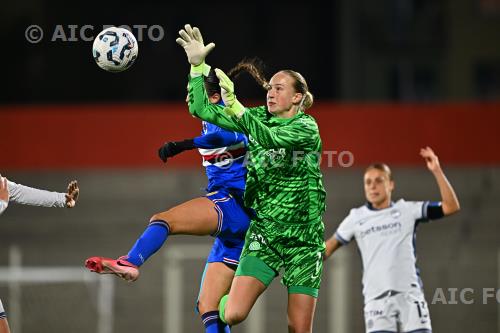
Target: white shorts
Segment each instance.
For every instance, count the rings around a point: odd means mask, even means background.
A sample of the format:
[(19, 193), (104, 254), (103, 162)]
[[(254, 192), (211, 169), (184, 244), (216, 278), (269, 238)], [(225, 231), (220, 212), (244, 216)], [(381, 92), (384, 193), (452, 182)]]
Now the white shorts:
[(430, 317), (428, 307), (423, 294), (420, 290), (412, 290), (412, 291), (393, 294), (389, 293), (385, 296), (378, 299), (372, 300), (365, 304), (364, 310), (366, 333), (385, 332), (411, 332), (415, 331), (422, 332), (431, 332), (432, 330)]
[(2, 303), (0, 299), (0, 319), (2, 319), (6, 318), (6, 314)]

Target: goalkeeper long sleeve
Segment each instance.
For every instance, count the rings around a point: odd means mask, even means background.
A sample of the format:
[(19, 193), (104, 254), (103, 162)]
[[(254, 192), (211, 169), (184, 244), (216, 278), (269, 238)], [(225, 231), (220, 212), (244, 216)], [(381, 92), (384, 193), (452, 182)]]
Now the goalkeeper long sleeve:
[(208, 122), (214, 124), (231, 131), (240, 132), (242, 131), (235, 122), (223, 112), (224, 106), (217, 104), (212, 104), (208, 99), (204, 86), (203, 76), (189, 77), (189, 90), (188, 94), (189, 98), (188, 102), (189, 110), (191, 114)]

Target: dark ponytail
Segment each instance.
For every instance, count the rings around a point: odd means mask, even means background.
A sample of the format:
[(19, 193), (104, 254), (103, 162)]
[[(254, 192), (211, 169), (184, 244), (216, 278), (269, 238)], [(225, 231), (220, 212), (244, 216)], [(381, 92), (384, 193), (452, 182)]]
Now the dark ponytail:
[[(242, 72), (246, 72), (250, 74), (258, 84), (266, 90), (268, 90), (270, 86), (263, 74), (262, 67), (262, 62), (256, 58), (250, 59), (244, 59), (231, 69), (227, 73), (228, 77), (232, 80), (236, 79)], [(204, 77), (204, 83), (206, 92), (209, 97), (217, 93), (220, 94), (220, 90), (219, 81), (215, 73), (214, 69), (211, 68), (207, 76)]]
[(269, 90), (269, 84), (265, 78), (263, 74), (263, 70), (262, 69), (263, 65), (261, 61), (257, 58), (252, 58), (250, 59), (244, 59), (237, 64), (236, 66), (229, 70), (227, 74), (231, 79), (235, 79), (244, 71), (250, 74), (258, 84), (266, 90)]

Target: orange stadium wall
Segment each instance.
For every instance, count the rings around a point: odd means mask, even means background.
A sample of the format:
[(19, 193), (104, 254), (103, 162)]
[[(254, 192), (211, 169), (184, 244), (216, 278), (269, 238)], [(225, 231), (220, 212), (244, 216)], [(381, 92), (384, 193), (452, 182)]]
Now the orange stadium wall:
[[(200, 134), (200, 121), (190, 116), (184, 103), (167, 103), (163, 104), (127, 104), (34, 106), (0, 106), (0, 170), (100, 169), (107, 168), (152, 168), (163, 167), (157, 156), (157, 149), (164, 141), (179, 140)], [(414, 104), (349, 104), (317, 103), (310, 112), (318, 121), (325, 151), (330, 151), (334, 164), (340, 152), (350, 152), (355, 166), (363, 166), (374, 161), (384, 161), (393, 165), (420, 165), (419, 148), (428, 145), (434, 148), (448, 165), (500, 165), (499, 145), (500, 141), (500, 103)], [(195, 151), (180, 155), (170, 162), (168, 166), (182, 168), (200, 165), (200, 158)], [(328, 158), (323, 158), (323, 165), (327, 163)]]

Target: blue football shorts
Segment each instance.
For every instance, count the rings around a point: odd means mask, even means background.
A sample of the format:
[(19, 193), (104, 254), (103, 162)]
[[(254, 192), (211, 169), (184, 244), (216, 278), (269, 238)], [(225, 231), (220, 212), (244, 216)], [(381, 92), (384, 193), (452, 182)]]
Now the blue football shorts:
[(207, 262), (223, 262), (230, 267), (234, 269), (238, 266), (240, 254), (243, 248), (246, 232), (249, 227), (251, 216), (251, 212), (243, 206), (242, 201), (237, 199), (226, 190), (220, 190), (206, 195), (207, 198), (214, 202), (218, 217), (218, 222), (217, 229), (212, 235), (215, 239), (212, 249), (208, 257)]

